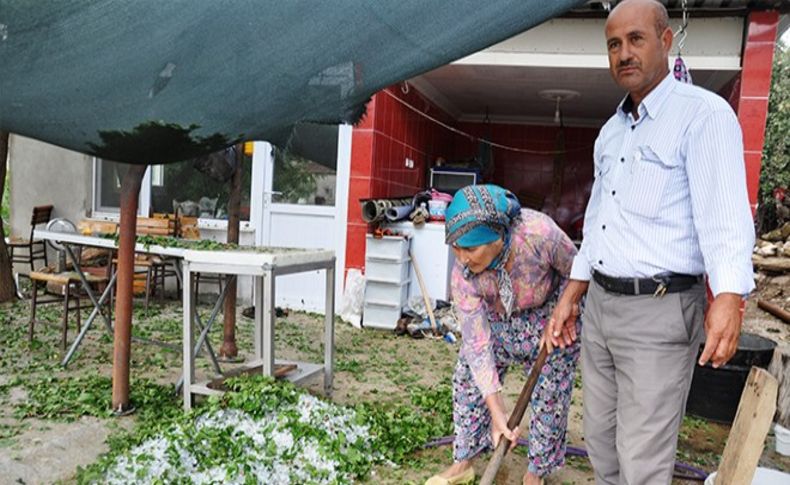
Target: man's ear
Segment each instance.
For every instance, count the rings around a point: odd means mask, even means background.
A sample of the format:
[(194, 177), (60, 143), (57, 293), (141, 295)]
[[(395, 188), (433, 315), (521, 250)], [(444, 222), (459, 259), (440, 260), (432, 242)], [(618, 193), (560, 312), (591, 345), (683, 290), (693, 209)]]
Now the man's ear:
[(667, 27), (662, 33), (661, 36), (662, 46), (667, 53), (669, 53), (671, 49), (674, 36), (674, 34), (671, 28)]

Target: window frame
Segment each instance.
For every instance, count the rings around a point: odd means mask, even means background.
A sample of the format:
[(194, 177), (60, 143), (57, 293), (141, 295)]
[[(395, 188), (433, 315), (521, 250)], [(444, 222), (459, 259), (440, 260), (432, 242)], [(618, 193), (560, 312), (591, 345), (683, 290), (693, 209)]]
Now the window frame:
[[(112, 221), (118, 221), (120, 217), (120, 209), (114, 210), (115, 208), (100, 205), (101, 177), (101, 162), (104, 160), (98, 157), (93, 157), (92, 181), (91, 212), (93, 218), (98, 219)], [(141, 184), (138, 205), (138, 210), (137, 215), (139, 216), (150, 213), (151, 204), (152, 166), (148, 166)], [(198, 228), (210, 230), (227, 230), (228, 221), (226, 219), (198, 218)], [(240, 221), (240, 231), (245, 232), (253, 232), (255, 229), (255, 225), (252, 219), (253, 215), (253, 209), (251, 208), (250, 221)], [(251, 198), (251, 206), (255, 204), (254, 198)]]

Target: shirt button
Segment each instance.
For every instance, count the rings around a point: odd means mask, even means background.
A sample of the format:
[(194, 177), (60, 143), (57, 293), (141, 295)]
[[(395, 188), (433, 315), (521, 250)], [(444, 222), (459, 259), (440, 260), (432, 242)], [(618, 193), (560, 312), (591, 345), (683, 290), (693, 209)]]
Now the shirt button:
[(635, 129), (635, 125), (631, 125), (631, 130), (634, 130)]
[(614, 189), (611, 193), (612, 196), (615, 196), (616, 192)]
[(621, 157), (620, 161), (623, 162), (625, 162), (625, 158), (623, 157)]
[(598, 261), (599, 265), (603, 265), (603, 261), (601, 260)]
[(606, 229), (606, 225), (602, 225), (602, 229), (605, 230)]

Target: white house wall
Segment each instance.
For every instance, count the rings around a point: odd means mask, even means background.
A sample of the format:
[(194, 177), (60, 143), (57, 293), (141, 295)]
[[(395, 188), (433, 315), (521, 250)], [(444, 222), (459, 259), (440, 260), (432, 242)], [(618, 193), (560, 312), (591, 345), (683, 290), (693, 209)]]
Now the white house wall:
[[(453, 64), (480, 65), (498, 65), (536, 67), (607, 68), (608, 64), (604, 38), (605, 19), (553, 19), (532, 29), (479, 52), (458, 60)], [(699, 69), (726, 70), (739, 69), (744, 25), (744, 19), (739, 17), (690, 18), (688, 32), (683, 51), (683, 56), (687, 63)], [(671, 19), (670, 23), (676, 30), (679, 23), (678, 19)], [(677, 51), (673, 45), (673, 56)]]
[(34, 206), (52, 204), (54, 208), (52, 217), (64, 217), (76, 222), (88, 214), (91, 207), (91, 199), (92, 157), (22, 136), (11, 135), (9, 141), (9, 166), (10, 186), (5, 190), (9, 190), (11, 211), (10, 234), (29, 236), (32, 209)]

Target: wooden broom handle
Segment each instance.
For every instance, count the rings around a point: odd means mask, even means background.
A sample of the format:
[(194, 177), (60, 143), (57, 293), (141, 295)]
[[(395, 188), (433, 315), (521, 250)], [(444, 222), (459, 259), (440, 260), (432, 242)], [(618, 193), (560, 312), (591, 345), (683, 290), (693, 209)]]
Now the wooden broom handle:
[[(524, 385), (508, 421), (507, 426), (511, 430), (520, 424), (525, 413), (538, 379), (547, 358), (547, 347), (543, 345)], [(508, 439), (502, 436), (490, 460), (480, 481), (480, 485), (491, 485), (501, 465), (503, 459), (510, 447), (511, 443)]]
[(409, 250), (409, 256), (417, 278), (427, 311), (434, 334), (438, 333), (438, 328), (432, 308), (429, 295), (426, 288), (418, 265), (410, 248)]

